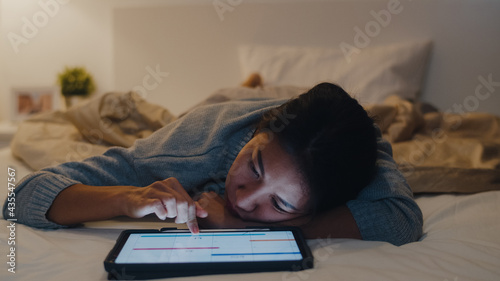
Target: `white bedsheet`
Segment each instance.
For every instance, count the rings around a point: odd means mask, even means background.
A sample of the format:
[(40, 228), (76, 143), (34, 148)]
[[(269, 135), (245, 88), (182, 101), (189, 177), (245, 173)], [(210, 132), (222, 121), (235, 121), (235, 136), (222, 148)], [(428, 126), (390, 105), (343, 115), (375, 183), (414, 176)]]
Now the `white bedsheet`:
[[(374, 242), (345, 239), (317, 239), (308, 241), (315, 257), (315, 269), (298, 272), (283, 272), (185, 277), (181, 280), (261, 280), (425, 280), (448, 281), (481, 280), (500, 280), (500, 190), (469, 195), (456, 195), (452, 194), (425, 196), (420, 196), (416, 199), (424, 214), (424, 234), (421, 241), (398, 247), (382, 242)], [(45, 230), (35, 229), (19, 224), (15, 226), (16, 256), (15, 273), (9, 273), (8, 256), (10, 250), (7, 244), (10, 234), (7, 226), (11, 223), (2, 219), (0, 235), (0, 254), (3, 258), (0, 274), (0, 280), (107, 280), (107, 275), (103, 266), (103, 261), (122, 229), (133, 228), (161, 228), (169, 225), (151, 218), (139, 220), (122, 219), (110, 221), (91, 223), (81, 228), (57, 230)], [(16, 169), (17, 180), (29, 172), (27, 168), (12, 157), (9, 149), (0, 149), (1, 168), (0, 177), (3, 187), (0, 193), (3, 201), (7, 193), (7, 170), (9, 166)]]

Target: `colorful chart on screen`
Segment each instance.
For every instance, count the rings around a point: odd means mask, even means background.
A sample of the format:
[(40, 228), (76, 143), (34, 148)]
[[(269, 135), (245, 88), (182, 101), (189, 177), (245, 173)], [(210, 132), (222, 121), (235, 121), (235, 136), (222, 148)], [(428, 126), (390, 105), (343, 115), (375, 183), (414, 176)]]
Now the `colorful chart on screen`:
[(195, 235), (188, 233), (145, 233), (131, 234), (116, 259), (116, 264), (139, 263), (170, 263), (223, 262), (258, 261), (301, 260), (302, 255), (291, 231), (274, 231), (270, 232), (250, 231), (252, 232), (242, 231), (238, 232), (202, 233)]

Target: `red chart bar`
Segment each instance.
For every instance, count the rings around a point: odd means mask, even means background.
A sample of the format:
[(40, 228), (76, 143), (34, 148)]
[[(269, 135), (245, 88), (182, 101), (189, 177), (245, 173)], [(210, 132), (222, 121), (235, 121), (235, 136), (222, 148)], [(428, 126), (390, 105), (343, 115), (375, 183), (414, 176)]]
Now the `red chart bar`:
[(261, 239), (259, 240), (248, 240), (251, 242), (269, 242), (284, 241), (296, 241), (293, 239)]

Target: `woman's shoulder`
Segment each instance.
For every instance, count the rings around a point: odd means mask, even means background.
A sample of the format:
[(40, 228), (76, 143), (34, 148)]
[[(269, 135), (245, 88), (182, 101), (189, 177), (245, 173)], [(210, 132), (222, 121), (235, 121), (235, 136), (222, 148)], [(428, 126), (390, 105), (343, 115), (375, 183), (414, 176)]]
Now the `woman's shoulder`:
[(136, 142), (135, 147), (136, 156), (141, 158), (153, 156), (172, 156), (181, 157), (204, 154), (216, 147), (225, 146), (230, 146), (234, 143), (241, 142), (254, 128), (255, 123), (259, 120), (264, 112), (280, 105), (284, 101), (276, 99), (268, 100), (234, 100), (213, 104), (200, 106), (193, 109), (181, 117), (157, 131), (147, 138)]

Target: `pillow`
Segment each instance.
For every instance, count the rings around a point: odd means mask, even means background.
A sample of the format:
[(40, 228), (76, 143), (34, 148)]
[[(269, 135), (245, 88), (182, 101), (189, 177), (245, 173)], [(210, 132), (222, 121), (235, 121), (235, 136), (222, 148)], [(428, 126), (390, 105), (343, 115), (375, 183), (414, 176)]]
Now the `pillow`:
[(278, 46), (250, 45), (240, 46), (238, 50), (243, 79), (256, 72), (262, 76), (265, 85), (289, 85), (310, 88), (321, 82), (330, 82), (338, 84), (363, 104), (382, 103), (389, 95), (396, 95), (402, 98), (411, 99), (416, 99), (420, 90), (431, 48), (431, 41), (419, 41), (360, 49), (360, 53), (354, 53), (347, 57), (341, 49), (329, 48)]

